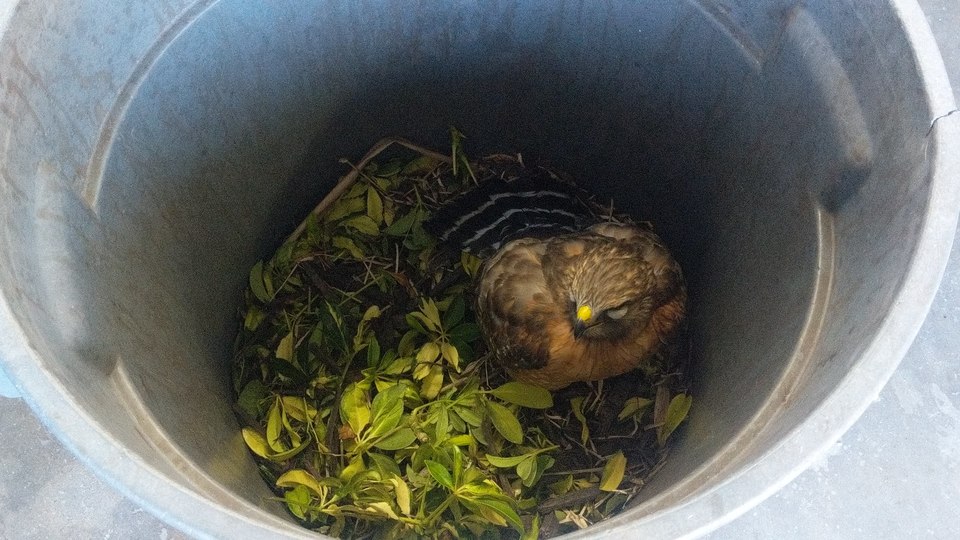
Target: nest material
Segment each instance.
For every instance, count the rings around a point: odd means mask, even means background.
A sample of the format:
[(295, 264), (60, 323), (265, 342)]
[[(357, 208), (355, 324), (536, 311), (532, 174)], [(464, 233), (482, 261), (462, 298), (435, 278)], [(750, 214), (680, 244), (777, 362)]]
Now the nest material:
[[(592, 524), (622, 510), (666, 460), (670, 435), (685, 417), (691, 403), (683, 373), (689, 353), (684, 332), (650, 363), (629, 374), (592, 384), (579, 383), (554, 394), (505, 379), (501, 370), (491, 364), (473, 316), (472, 283), (482, 261), (467, 254), (449, 254), (423, 228), (423, 222), (444, 203), (486, 180), (525, 174), (521, 156), (493, 155), (471, 163), (462, 152), (462, 136), (454, 130), (451, 157), (397, 138), (380, 140), (342, 179), (272, 257), (252, 268), (235, 351), (233, 377), (244, 438), (256, 458), (262, 475), (292, 514), (306, 527), (340, 537), (548, 537)], [(606, 205), (592, 203), (598, 218), (628, 220)], [(416, 153), (373, 162), (396, 144)], [(545, 169), (558, 178), (569, 179), (557, 170)]]

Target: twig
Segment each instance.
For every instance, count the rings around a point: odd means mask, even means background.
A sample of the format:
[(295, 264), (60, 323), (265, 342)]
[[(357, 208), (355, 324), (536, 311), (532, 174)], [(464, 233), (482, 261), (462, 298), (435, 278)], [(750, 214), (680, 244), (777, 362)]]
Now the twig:
[(397, 144), (424, 155), (445, 163), (451, 163), (450, 157), (407, 140), (399, 137), (387, 137), (377, 142), (364, 156), (334, 187), (316, 206), (285, 241), (291, 242), (296, 240), (304, 231), (311, 216), (319, 215), (331, 204), (341, 196), (346, 190), (350, 188), (359, 176), (361, 171), (377, 156), (392, 145)]
[(548, 513), (562, 508), (575, 507), (579, 505), (593, 500), (602, 493), (598, 487), (592, 486), (571, 492), (543, 502), (538, 505), (538, 512), (542, 514)]

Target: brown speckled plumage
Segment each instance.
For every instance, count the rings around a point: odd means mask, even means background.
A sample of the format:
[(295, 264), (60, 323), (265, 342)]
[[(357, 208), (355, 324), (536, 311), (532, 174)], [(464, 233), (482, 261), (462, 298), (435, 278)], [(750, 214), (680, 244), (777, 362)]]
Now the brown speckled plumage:
[[(480, 279), (477, 301), (478, 320), (495, 358), (517, 379), (550, 389), (559, 389), (577, 381), (597, 380), (621, 374), (636, 367), (652, 356), (675, 331), (685, 315), (686, 291), (681, 269), (656, 234), (631, 225), (606, 223), (592, 226), (583, 232), (544, 239), (521, 238), (505, 245), (485, 263)], [(580, 306), (589, 306), (592, 315), (586, 323), (578, 320), (577, 311)]]

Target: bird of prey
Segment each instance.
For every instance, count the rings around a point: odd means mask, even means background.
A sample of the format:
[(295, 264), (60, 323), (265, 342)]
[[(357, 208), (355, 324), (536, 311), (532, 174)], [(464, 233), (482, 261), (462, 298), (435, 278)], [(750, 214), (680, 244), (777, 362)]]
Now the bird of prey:
[(588, 205), (583, 191), (542, 173), (513, 180), (490, 180), (442, 208), (427, 226), (443, 243), (485, 257), (476, 292), (477, 321), (495, 360), (516, 379), (554, 391), (577, 381), (592, 381), (623, 374), (648, 360), (669, 340), (684, 319), (687, 295), (681, 268), (658, 236), (641, 226), (601, 221)]

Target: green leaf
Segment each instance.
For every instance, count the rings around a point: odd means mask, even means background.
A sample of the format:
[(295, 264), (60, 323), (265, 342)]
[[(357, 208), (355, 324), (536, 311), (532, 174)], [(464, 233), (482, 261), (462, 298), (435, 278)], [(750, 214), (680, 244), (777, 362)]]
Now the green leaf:
[(367, 216), (372, 220), (374, 224), (378, 226), (384, 221), (383, 208), (383, 203), (381, 197), (375, 189), (367, 189)]
[(281, 400), (284, 412), (289, 416), (300, 422), (307, 422), (308, 418), (312, 420), (318, 413), (315, 407), (308, 402), (305, 397), (297, 396), (282, 396)]
[(368, 437), (372, 438), (386, 434), (395, 428), (399, 423), (404, 409), (403, 400), (405, 389), (403, 385), (397, 384), (383, 392), (378, 393), (374, 399), (372, 405), (372, 413), (371, 428)]
[(505, 519), (512, 527), (518, 531), (523, 531), (523, 524), (517, 512), (507, 503), (502, 500), (491, 497), (479, 497), (471, 500), (474, 503), (489, 508)]
[(453, 488), (453, 483), (451, 473), (441, 464), (432, 460), (423, 460), (431, 476), (442, 486), (452, 490)]
[(499, 468), (512, 468), (516, 466), (521, 462), (528, 458), (531, 454), (526, 454), (518, 456), (513, 456), (505, 457), (486, 454), (486, 457), (490, 464)]
[(309, 437), (298, 447), (277, 453), (272, 452), (267, 440), (261, 435), (255, 431), (249, 428), (242, 428), (242, 435), (245, 442), (252, 451), (259, 456), (273, 461), (282, 462), (287, 460), (295, 456), (309, 446), (312, 441)]
[(457, 348), (449, 343), (444, 342), (440, 344), (440, 348), (443, 358), (447, 360), (455, 370), (459, 372), (459, 354)]
[(357, 326), (356, 332), (353, 338), (353, 348), (354, 352), (358, 352), (368, 344), (368, 340), (373, 336), (368, 337), (368, 331), (369, 321), (378, 317), (381, 315), (381, 311), (379, 307), (374, 305), (367, 308), (360, 322)]
[(239, 408), (252, 417), (259, 416), (260, 404), (269, 394), (267, 387), (258, 379), (253, 379), (246, 384), (238, 397), (237, 404)]
[(517, 474), (521, 479), (524, 486), (531, 487), (537, 476), (536, 457), (534, 456), (529, 456), (519, 463), (516, 468)]
[(342, 224), (364, 234), (371, 236), (378, 236), (380, 233), (378, 225), (367, 215), (361, 215), (345, 220)]
[(451, 428), (454, 433), (465, 433), (467, 430), (467, 425), (458, 414), (457, 414), (450, 408), (448, 416)]
[(574, 483), (573, 474), (567, 474), (562, 478), (549, 486), (551, 493), (558, 496), (565, 494), (572, 490)]
[(407, 321), (413, 329), (425, 334), (429, 331), (432, 332), (437, 332), (439, 329), (436, 324), (428, 317), (424, 314), (418, 311), (415, 311), (409, 315), (414, 321), (407, 320)]
[(410, 516), (411, 514), (411, 492), (409, 487), (400, 476), (390, 477), (389, 482), (393, 485), (396, 500), (401, 512), (405, 515)]
[(493, 424), (497, 431), (507, 440), (516, 444), (522, 443), (523, 439), (523, 430), (516, 416), (506, 407), (494, 401), (487, 401), (487, 410)]
[(602, 511), (605, 515), (610, 515), (614, 514), (623, 508), (626, 503), (631, 499), (626, 493), (621, 492), (612, 495), (608, 497), (606, 502), (604, 503)]
[(319, 496), (323, 496), (325, 491), (316, 478), (306, 470), (300, 469), (294, 469), (286, 472), (276, 479), (276, 485), (279, 487), (294, 487), (300, 485), (305, 486)]
[(444, 444), (451, 446), (458, 446), (456, 447), (476, 445), (476, 441), (474, 437), (466, 433), (461, 434), (453, 436), (446, 440)]
[(419, 219), (419, 211), (415, 209), (405, 215), (397, 219), (388, 227), (384, 231), (386, 235), (397, 237), (406, 235), (410, 230), (415, 222)]
[(387, 178), (395, 175), (401, 171), (404, 166), (404, 162), (394, 159), (389, 161), (377, 169), (374, 176), (381, 178)]
[(441, 407), (432, 415), (435, 420), (435, 430), (437, 439), (442, 440), (446, 438), (450, 431), (449, 413), (446, 408)]
[(251, 270), (249, 276), (249, 285), (251, 291), (257, 299), (264, 303), (271, 301), (271, 296), (265, 288), (263, 277), (263, 260), (257, 262)]
[(306, 512), (308, 511), (311, 500), (310, 494), (305, 486), (299, 485), (283, 493), (284, 500), (292, 514), (301, 519), (306, 519)]
[(349, 464), (341, 470), (339, 476), (343, 481), (348, 482), (357, 474), (366, 470), (366, 467), (361, 456), (357, 456), (352, 458)]
[(540, 409), (546, 409), (553, 406), (553, 399), (551, 393), (546, 389), (517, 381), (511, 381), (489, 392), (503, 401), (529, 408)]
[(355, 434), (359, 434), (363, 428), (369, 424), (371, 413), (367, 400), (367, 394), (365, 390), (356, 383), (351, 383), (344, 391), (341, 399), (340, 406), (341, 421), (349, 424)]
[(290, 417), (285, 409), (281, 405), (281, 414), (282, 424), (291, 442), (292, 446), (296, 447), (302, 443), (302, 439), (299, 433), (292, 425), (290, 421)]
[(570, 401), (572, 411), (575, 417), (577, 418), (581, 425), (581, 445), (586, 446), (590, 436), (589, 430), (586, 419), (583, 413), (583, 403), (584, 399), (582, 396), (573, 398)]
[(388, 478), (401, 475), (400, 469), (396, 461), (391, 457), (375, 452), (367, 452), (367, 457), (370, 461), (371, 469), (374, 470), (380, 474), (382, 478)]
[[(502, 515), (487, 506), (483, 505), (472, 499), (465, 499), (461, 501), (466, 508), (474, 514), (474, 520), (478, 517), (482, 518), (495, 527), (505, 527), (507, 522)], [(472, 531), (477, 538), (482, 538), (484, 530)], [(465, 524), (470, 528), (470, 521)]]
[[(411, 329), (402, 336), (397, 346), (398, 356), (414, 356), (415, 344), (418, 338), (418, 331), (414, 329)], [(412, 318), (409, 314), (406, 317), (408, 324)]]
[[(462, 451), (455, 445), (451, 446), (453, 455), (453, 470), (454, 486), (460, 486), (464, 480), (465, 469), (464, 456)], [(473, 477), (469, 476), (468, 481), (472, 481)]]
[(276, 358), (288, 361), (292, 361), (294, 354), (294, 337), (292, 332), (289, 332), (281, 339), (275, 352)]
[(262, 276), (265, 289), (268, 296), (272, 299), (275, 293), (272, 281), (272, 264), (269, 265), (269, 267), (265, 267)]
[(421, 323), (423, 328), (433, 332), (437, 332), (439, 328), (435, 322), (434, 322), (428, 317), (423, 313), (418, 311), (410, 314), (413, 318)]
[(622, 410), (618, 415), (618, 420), (623, 420), (629, 417), (653, 404), (653, 400), (641, 397), (631, 397), (626, 401)]
[(252, 332), (256, 330), (265, 317), (264, 313), (255, 305), (251, 305), (246, 314), (244, 320), (244, 328)]
[(305, 385), (309, 383), (309, 378), (295, 365), (290, 362), (270, 357), (272, 358), (266, 358), (265, 361), (269, 368), (275, 373), (286, 377), (290, 379), (297, 385)]
[(372, 446), (385, 451), (394, 451), (406, 448), (412, 444), (417, 438), (416, 434), (411, 428), (400, 428), (374, 442)]
[(452, 345), (453, 345), (457, 348), (461, 361), (467, 362), (471, 362), (475, 357), (475, 355), (472, 347), (465, 342), (458, 339), (452, 338), (450, 341)]
[(388, 227), (393, 224), (395, 219), (396, 209), (392, 201), (387, 200), (384, 204), (383, 211), (383, 223)]
[(432, 400), (439, 394), (443, 384), (444, 375), (442, 367), (438, 365), (432, 365), (427, 374), (423, 379), (421, 385), (420, 393), (425, 399)]
[(347, 251), (354, 259), (364, 259), (365, 255), (363, 252), (352, 239), (342, 236), (334, 236), (331, 241), (333, 246)]
[(365, 311), (362, 317), (361, 322), (368, 322), (371, 320), (378, 318), (382, 314), (382, 310), (376, 305), (370, 305)]
[[(333, 204), (329, 210), (323, 217), (326, 222), (333, 222), (349, 215), (364, 211), (366, 200), (355, 196), (350, 198), (342, 197)], [(366, 186), (361, 184), (356, 184), (361, 188), (366, 188)]]
[(323, 334), (329, 344), (342, 353), (348, 352), (348, 343), (347, 336), (344, 331), (344, 323), (343, 318), (338, 309), (329, 302), (325, 302), (326, 310), (320, 312), (322, 324), (324, 330)]
[(422, 346), (417, 354), (417, 359), (418, 363), (430, 363), (435, 361), (440, 356), (441, 350), (437, 343), (433, 342), (428, 342)]
[(448, 333), (452, 339), (458, 339), (467, 342), (472, 342), (476, 340), (480, 337), (480, 330), (478, 325), (474, 323), (466, 322), (448, 331)]
[(413, 358), (409, 357), (397, 357), (388, 363), (386, 357), (384, 357), (384, 366), (383, 373), (386, 375), (397, 375), (409, 371), (412, 366), (412, 362)]
[(461, 251), (461, 265), (467, 275), (471, 277), (471, 278), (476, 276), (482, 263), (482, 259), (471, 254), (465, 251)]
[(272, 453), (265, 438), (261, 434), (250, 428), (242, 428), (242, 436), (249, 449), (260, 457), (269, 459), (269, 458)]
[(537, 455), (537, 473), (530, 484), (532, 485), (538, 482), (544, 473), (555, 465), (556, 461), (552, 456), (544, 454)]
[[(350, 199), (358, 199), (363, 195), (364, 195), (369, 188), (368, 184), (361, 182), (354, 182), (350, 187), (350, 189), (337, 201), (346, 201)], [(364, 172), (372, 171), (376, 169), (376, 163), (371, 163), (368, 167), (364, 169)]]
[(436, 329), (441, 327), (441, 319), (437, 305), (432, 299), (423, 299), (421, 307), (421, 311), (432, 325), (431, 329)]
[[(412, 330), (421, 334), (427, 334), (427, 331), (415, 315), (419, 315), (424, 318), (423, 314), (415, 313), (410, 313), (405, 316), (405, 320)], [(411, 334), (408, 332), (401, 341), (397, 348), (402, 351), (407, 337)]]
[(691, 395), (679, 394), (672, 398), (668, 406), (664, 423), (658, 430), (658, 441), (660, 445), (664, 445), (667, 439), (686, 417), (691, 407), (693, 399)]
[(444, 314), (442, 321), (443, 328), (448, 329), (453, 328), (462, 321), (465, 314), (465, 302), (462, 295), (456, 295), (451, 302), (450, 305)]
[(622, 452), (618, 452), (607, 461), (604, 467), (600, 482), (599, 489), (602, 491), (616, 491), (623, 479), (626, 468), (627, 461)]
[(456, 406), (454, 409), (455, 413), (468, 424), (474, 427), (478, 427), (482, 424), (483, 418), (483, 410), (476, 410), (468, 407)]
[(295, 244), (294, 242), (286, 242), (280, 246), (275, 253), (272, 259), (272, 265), (276, 268), (280, 268), (285, 270), (289, 270), (290, 262)]
[(540, 513), (535, 513), (529, 529), (528, 529), (520, 536), (520, 540), (538, 540), (540, 535)]
[(401, 174), (405, 176), (414, 176), (426, 174), (434, 170), (439, 163), (435, 158), (427, 156), (419, 156), (408, 163), (401, 169)]
[[(433, 237), (427, 233), (420, 222), (415, 222), (411, 228), (410, 235), (405, 241), (404, 244), (407, 248), (416, 251), (424, 250), (432, 245), (434, 241)], [(421, 255), (421, 257), (428, 252), (424, 251)]]
[(394, 364), (397, 359), (397, 352), (393, 349), (388, 349), (382, 353), (379, 362), (374, 366), (379, 370), (385, 370)]
[(312, 242), (322, 242), (324, 238), (324, 234), (319, 224), (317, 214), (312, 213), (307, 216), (305, 221), (306, 229), (305, 236), (300, 240), (308, 240)]
[(376, 367), (380, 364), (381, 352), (379, 342), (375, 336), (372, 335), (367, 345), (367, 363), (368, 367)]
[(269, 456), (269, 459), (278, 462), (284, 462), (294, 457), (308, 447), (312, 442), (312, 438), (307, 437), (300, 445), (294, 448)]
[(399, 520), (399, 516), (395, 512), (388, 502), (382, 501), (374, 502), (368, 504), (367, 508), (373, 510), (374, 512), (395, 520)]
[(282, 442), (280, 438), (283, 431), (283, 425), (279, 403), (279, 400), (275, 400), (268, 413), (266, 429), (266, 439), (269, 446), (274, 452), (281, 452), (288, 449)]
[(413, 371), (413, 378), (416, 380), (421, 380), (425, 378), (430, 375), (433, 365), (429, 363), (417, 363)]

